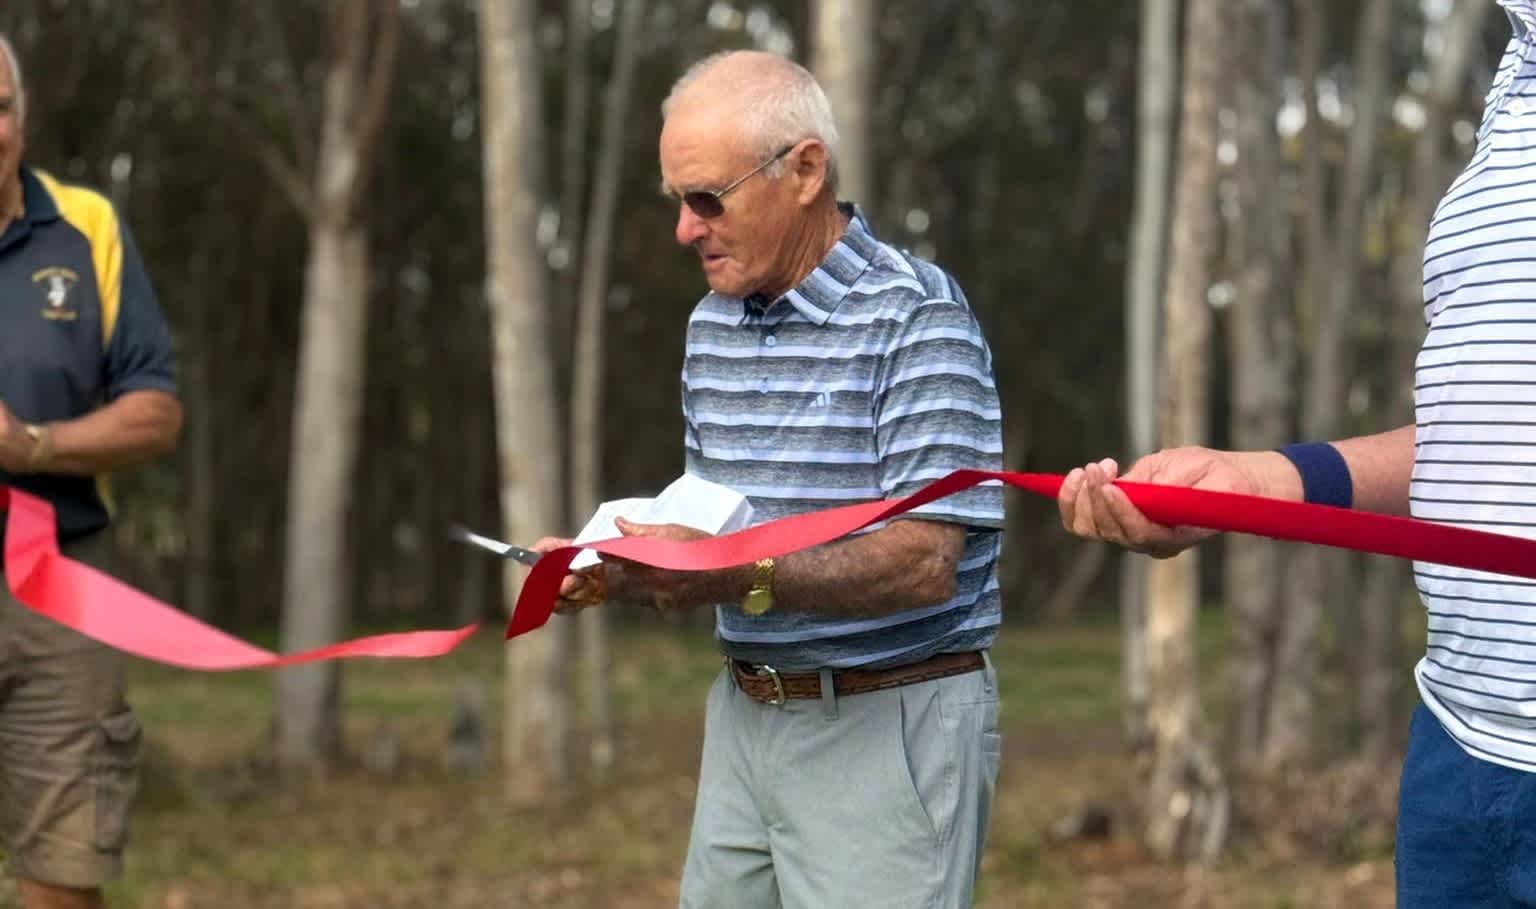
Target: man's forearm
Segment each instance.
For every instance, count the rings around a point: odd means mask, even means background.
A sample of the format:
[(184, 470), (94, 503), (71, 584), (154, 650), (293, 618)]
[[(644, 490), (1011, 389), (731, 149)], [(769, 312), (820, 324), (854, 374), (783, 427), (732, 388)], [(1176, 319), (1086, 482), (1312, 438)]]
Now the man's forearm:
[(789, 554), (776, 563), (773, 590), (775, 611), (804, 611), (832, 617), (867, 618), (943, 603), (954, 595), (956, 569), (964, 550), (965, 530), (961, 525), (917, 519), (897, 520), (878, 531)]
[(90, 475), (137, 464), (167, 454), (174, 449), (182, 421), (182, 408), (174, 396), (160, 391), (139, 391), (126, 393), (110, 404), (79, 418), (46, 424), (51, 437), (52, 453), (42, 470), (50, 473)]
[[(1409, 485), (1413, 469), (1415, 442), (1415, 427), (1411, 424), (1391, 431), (1341, 440), (1332, 443), (1343, 458), (1349, 470), (1355, 509), (1398, 515), (1409, 513)], [(1258, 484), (1263, 494), (1276, 498), (1300, 501), (1303, 497), (1301, 477), (1289, 460), (1275, 452), (1250, 452), (1244, 454), (1252, 471), (1261, 478)]]
[(1344, 440), (1334, 443), (1349, 467), (1354, 490), (1354, 509), (1400, 515), (1409, 514), (1409, 488), (1414, 465), (1416, 428), (1412, 424), (1387, 432)]

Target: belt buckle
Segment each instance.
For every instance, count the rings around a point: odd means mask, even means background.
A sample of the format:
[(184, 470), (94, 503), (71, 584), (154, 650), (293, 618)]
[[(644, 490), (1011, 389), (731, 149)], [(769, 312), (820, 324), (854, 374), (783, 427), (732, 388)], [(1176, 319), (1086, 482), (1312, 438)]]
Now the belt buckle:
[(783, 706), (787, 700), (782, 679), (778, 671), (770, 665), (763, 664), (753, 667), (752, 671), (755, 676), (760, 678), (765, 677), (771, 678), (775, 689), (774, 699), (767, 703), (776, 706)]

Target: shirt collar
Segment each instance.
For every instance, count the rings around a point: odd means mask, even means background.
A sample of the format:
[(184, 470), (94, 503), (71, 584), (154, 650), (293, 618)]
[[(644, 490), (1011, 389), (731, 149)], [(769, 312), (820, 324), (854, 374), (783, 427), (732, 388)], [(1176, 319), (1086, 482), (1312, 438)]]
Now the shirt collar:
[(1536, 31), (1536, 3), (1531, 0), (1498, 0), (1499, 5), (1505, 9), (1513, 29), (1517, 37), (1526, 38)]
[(8, 223), (0, 234), (0, 249), (7, 248), (29, 236), (33, 225), (57, 219), (59, 215), (57, 205), (47, 189), (31, 170), (23, 166), (19, 170), (23, 199), (23, 211), (21, 215)]
[[(838, 203), (839, 211), (849, 219), (843, 234), (819, 265), (798, 284), (779, 298), (787, 302), (806, 319), (819, 326), (825, 324), (871, 265), (881, 248), (861, 210), (854, 203)], [(760, 295), (752, 295), (742, 300), (744, 321), (752, 308), (765, 311), (778, 301), (767, 301)]]
[(41, 181), (30, 168), (23, 166), (20, 172), (23, 191), (24, 219), (33, 223), (55, 220), (60, 216), (56, 202)]

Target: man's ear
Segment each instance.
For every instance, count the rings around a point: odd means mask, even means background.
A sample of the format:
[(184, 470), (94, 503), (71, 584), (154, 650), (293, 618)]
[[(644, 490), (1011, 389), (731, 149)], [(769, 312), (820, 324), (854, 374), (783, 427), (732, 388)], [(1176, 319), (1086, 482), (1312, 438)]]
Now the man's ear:
[(791, 154), (789, 165), (798, 183), (797, 199), (803, 205), (811, 203), (821, 194), (827, 182), (829, 158), (827, 147), (820, 140), (810, 139), (802, 142), (797, 150)]

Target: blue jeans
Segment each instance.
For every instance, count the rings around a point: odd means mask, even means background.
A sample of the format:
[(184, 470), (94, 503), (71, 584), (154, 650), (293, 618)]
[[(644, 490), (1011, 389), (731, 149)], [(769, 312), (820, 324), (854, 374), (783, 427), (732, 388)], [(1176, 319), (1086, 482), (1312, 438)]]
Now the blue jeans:
[(1454, 907), (1491, 907), (1495, 908), (1536, 907), (1536, 775), (1472, 757), (1453, 740), (1431, 712), (1420, 703), (1412, 717), (1409, 746), (1401, 777), (1395, 861), (1398, 909), (1450, 909)]

